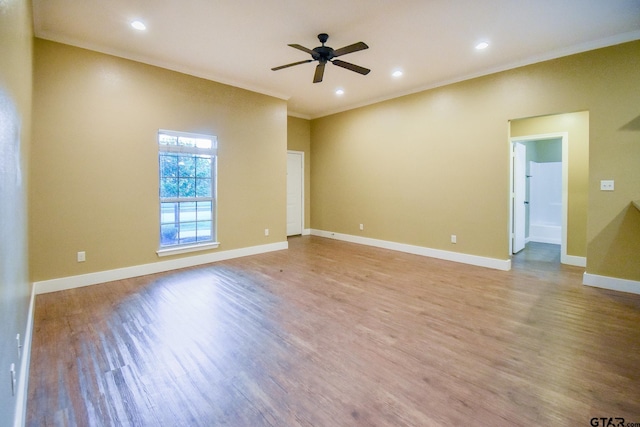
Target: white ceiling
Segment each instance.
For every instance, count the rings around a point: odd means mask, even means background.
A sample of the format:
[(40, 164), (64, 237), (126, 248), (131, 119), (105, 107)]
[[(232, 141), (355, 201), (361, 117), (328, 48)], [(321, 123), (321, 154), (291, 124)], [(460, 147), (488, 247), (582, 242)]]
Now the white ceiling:
[[(290, 114), (314, 118), (378, 101), (489, 73), (640, 38), (640, 0), (253, 0), (33, 0), (35, 36), (123, 57), (286, 99)], [(339, 58), (372, 69), (369, 75), (365, 76), (328, 64), (322, 83), (312, 84), (316, 62), (275, 71), (270, 68), (310, 58), (306, 53), (286, 45), (296, 43), (311, 49), (320, 45), (316, 35), (323, 31), (330, 35), (327, 45), (336, 49), (362, 40), (371, 48)], [(134, 31), (129, 24), (135, 18), (147, 24), (146, 32)], [(483, 39), (490, 43), (489, 48), (478, 52), (473, 47)], [(390, 73), (398, 67), (404, 71), (402, 78), (393, 78)], [(333, 91), (343, 87), (345, 94), (338, 97)]]

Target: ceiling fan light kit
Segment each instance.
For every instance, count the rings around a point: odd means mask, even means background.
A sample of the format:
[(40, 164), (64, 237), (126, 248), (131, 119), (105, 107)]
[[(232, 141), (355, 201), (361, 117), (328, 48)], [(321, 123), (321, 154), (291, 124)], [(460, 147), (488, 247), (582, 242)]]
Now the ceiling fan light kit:
[(327, 33), (320, 33), (318, 38), (322, 45), (313, 49), (309, 49), (298, 44), (288, 44), (292, 47), (305, 52), (311, 55), (312, 59), (309, 59), (271, 68), (275, 71), (293, 66), (311, 62), (318, 61), (314, 75), (313, 83), (318, 83), (322, 81), (324, 74), (326, 63), (329, 62), (340, 67), (366, 76), (372, 70), (351, 63), (334, 58), (369, 48), (364, 42), (358, 42), (335, 50), (325, 44), (329, 37)]

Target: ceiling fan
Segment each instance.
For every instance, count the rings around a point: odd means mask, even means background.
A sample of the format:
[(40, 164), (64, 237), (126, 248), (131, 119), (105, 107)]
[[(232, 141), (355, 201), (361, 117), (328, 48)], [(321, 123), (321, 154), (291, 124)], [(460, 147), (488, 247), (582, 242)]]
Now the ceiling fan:
[(334, 58), (350, 53), (366, 49), (369, 47), (363, 42), (358, 42), (335, 50), (325, 44), (329, 37), (327, 33), (320, 33), (318, 38), (322, 45), (313, 49), (309, 49), (298, 44), (289, 44), (288, 46), (301, 50), (311, 55), (312, 59), (305, 60), (292, 63), (273, 68), (271, 69), (274, 71), (301, 64), (317, 61), (319, 62), (316, 68), (314, 76), (313, 83), (318, 83), (322, 81), (326, 63), (330, 62), (338, 66), (358, 73), (366, 76), (371, 70), (357, 65)]

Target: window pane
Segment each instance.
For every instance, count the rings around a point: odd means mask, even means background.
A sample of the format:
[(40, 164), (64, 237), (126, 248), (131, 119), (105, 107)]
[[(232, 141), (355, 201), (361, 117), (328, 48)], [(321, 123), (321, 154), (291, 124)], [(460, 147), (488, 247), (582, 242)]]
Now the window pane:
[(177, 145), (177, 143), (178, 137), (160, 133), (158, 136), (158, 142), (163, 145)]
[(196, 241), (196, 222), (187, 222), (185, 223), (181, 222), (180, 225), (179, 242), (182, 244), (187, 243), (191, 243)]
[(173, 245), (178, 244), (178, 228), (177, 224), (162, 224), (161, 227), (161, 245)]
[(194, 141), (196, 141), (196, 146), (199, 148), (208, 149), (212, 148), (212, 140), (210, 139), (198, 138)]
[(178, 221), (178, 203), (161, 203), (161, 224), (174, 223)]
[(211, 197), (211, 179), (205, 179), (197, 178), (196, 181), (196, 197)]
[(180, 136), (179, 138), (178, 136), (178, 141), (179, 145), (186, 147), (195, 147), (196, 145), (196, 138), (188, 137), (184, 136)]
[(195, 159), (193, 155), (179, 155), (178, 161), (179, 177), (195, 177)]
[(160, 175), (163, 177), (178, 177), (178, 156), (164, 153), (160, 153)]
[(197, 241), (201, 241), (212, 240), (212, 221), (197, 221)]
[(178, 196), (183, 198), (190, 197), (196, 197), (196, 193), (195, 178), (180, 178), (178, 181)]
[(212, 202), (197, 202), (197, 220), (200, 221), (207, 220), (211, 220), (212, 216)]
[(211, 178), (212, 174), (211, 173), (211, 156), (197, 156), (196, 159), (196, 172), (195, 176), (202, 178)]
[(161, 178), (160, 183), (160, 198), (173, 198), (178, 197), (178, 180), (175, 178)]
[(196, 221), (196, 202), (181, 202), (179, 209), (179, 222), (182, 223), (190, 221)]

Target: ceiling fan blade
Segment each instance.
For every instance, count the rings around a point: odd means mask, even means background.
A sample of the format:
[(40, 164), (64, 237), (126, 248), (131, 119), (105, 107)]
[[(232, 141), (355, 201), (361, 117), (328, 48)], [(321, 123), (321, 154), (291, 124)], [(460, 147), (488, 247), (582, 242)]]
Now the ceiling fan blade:
[(333, 60), (332, 62), (333, 64), (346, 69), (359, 73), (363, 75), (367, 75), (371, 70), (354, 64), (339, 60)]
[(310, 60), (305, 60), (292, 63), (276, 67), (272, 68), (271, 70), (275, 71), (293, 66), (302, 64), (306, 63), (311, 62), (314, 60), (312, 59), (308, 59)]
[(315, 71), (313, 83), (317, 83), (322, 82), (323, 78), (324, 71), (326, 63), (327, 62), (320, 62), (317, 66)]
[(312, 50), (298, 44), (288, 44), (288, 46), (295, 48), (310, 54), (313, 55), (314, 55), (315, 52)]
[(334, 57), (336, 57), (350, 53), (366, 49), (368, 49), (368, 45), (367, 45), (363, 42), (357, 42), (357, 43), (338, 49), (334, 50)]

